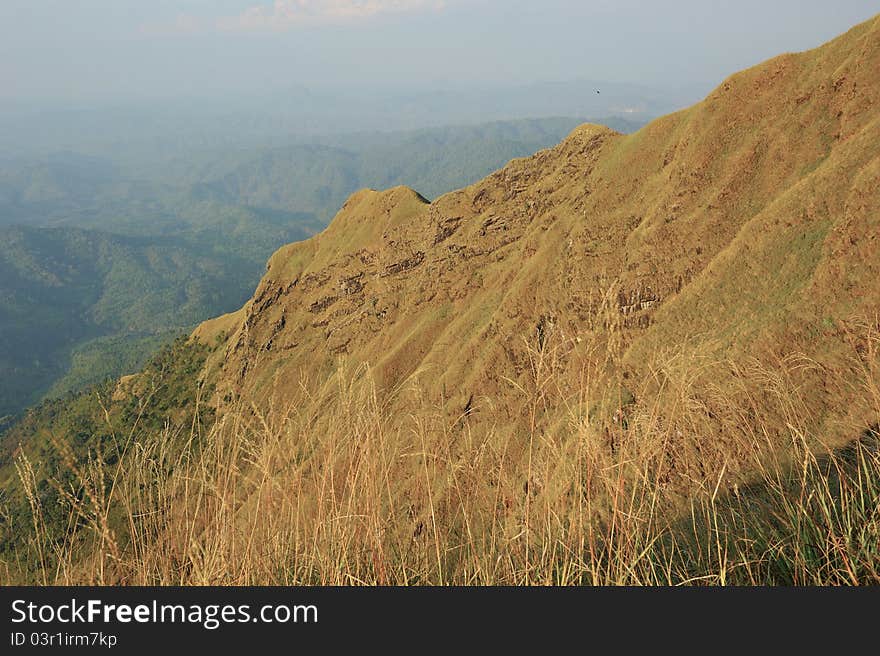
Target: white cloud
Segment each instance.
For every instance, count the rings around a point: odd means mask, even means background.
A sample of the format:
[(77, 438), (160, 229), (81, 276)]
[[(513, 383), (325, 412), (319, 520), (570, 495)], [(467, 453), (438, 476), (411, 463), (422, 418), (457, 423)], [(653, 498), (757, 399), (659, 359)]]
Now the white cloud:
[(216, 28), (225, 31), (256, 31), (265, 30), (282, 31), (296, 26), (347, 22), (387, 14), (396, 14), (420, 11), (436, 11), (442, 9), (446, 3), (442, 0), (275, 0), (272, 6), (259, 5), (250, 7), (237, 16), (223, 17), (216, 20)]

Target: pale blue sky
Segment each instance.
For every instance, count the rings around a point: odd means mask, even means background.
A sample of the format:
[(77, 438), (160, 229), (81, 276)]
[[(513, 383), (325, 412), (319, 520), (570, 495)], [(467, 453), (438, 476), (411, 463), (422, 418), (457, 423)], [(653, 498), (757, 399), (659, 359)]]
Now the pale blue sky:
[(403, 89), (586, 79), (681, 87), (713, 85), (730, 73), (778, 53), (814, 47), (879, 11), (877, 0), (671, 0), (666, 2), (619, 0), (278, 0), (1, 0), (0, 5), (0, 101), (19, 104), (41, 103), (76, 104), (123, 103), (185, 95), (204, 98), (272, 93), (297, 85), (345, 86), (378, 85)]

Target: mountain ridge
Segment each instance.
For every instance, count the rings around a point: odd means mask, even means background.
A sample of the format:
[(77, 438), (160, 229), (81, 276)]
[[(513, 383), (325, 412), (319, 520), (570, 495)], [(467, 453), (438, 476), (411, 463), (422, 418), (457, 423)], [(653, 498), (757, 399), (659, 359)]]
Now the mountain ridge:
[[(839, 246), (856, 231), (868, 232), (869, 213), (846, 201), (853, 194), (864, 196), (876, 178), (877, 104), (876, 71), (880, 65), (880, 19), (875, 17), (815, 50), (780, 56), (729, 77), (698, 105), (661, 118), (629, 136), (586, 123), (557, 146), (512, 162), (483, 180), (428, 203), (413, 203), (413, 191), (357, 192), (348, 199), (326, 231), (305, 242), (285, 246), (272, 257), (252, 300), (231, 317), (199, 327), (195, 338), (226, 341), (208, 368), (234, 393), (283, 396), (307, 369), (329, 375), (338, 356), (373, 365), (380, 391), (396, 389), (417, 372), (430, 397), (454, 395), (453, 406), (463, 408), (477, 396), (511, 421), (522, 411), (511, 398), (510, 381), (522, 386), (528, 353), (551, 329), (569, 337), (589, 333), (606, 348), (623, 348), (625, 367), (603, 373), (610, 378), (650, 375), (644, 364), (650, 354), (696, 341), (693, 350), (739, 355), (786, 352), (801, 346), (814, 357), (839, 357), (850, 316), (880, 307), (870, 274), (877, 242), (869, 236), (856, 260), (867, 265), (849, 286), (861, 303), (841, 303), (833, 283), (841, 268), (828, 261), (833, 236)], [(818, 403), (827, 413), (846, 402), (846, 393), (821, 391), (821, 381), (810, 379)], [(584, 355), (571, 348), (567, 376), (570, 384)]]
[[(554, 143), (578, 123), (578, 119), (552, 118), (377, 135), (343, 135), (334, 140), (340, 143), (284, 144), (283, 139), (272, 147), (190, 152), (181, 147), (155, 159), (156, 154), (126, 148), (108, 159), (68, 152), (32, 159), (19, 157), (0, 160), (0, 268), (6, 259), (21, 264), (30, 257), (29, 272), (6, 274), (0, 278), (0, 372), (7, 372), (8, 385), (0, 385), (0, 415), (15, 414), (45, 398), (139, 369), (160, 339), (191, 331), (200, 321), (239, 306), (249, 297), (260, 278), (267, 258), (281, 245), (323, 229), (349, 193), (364, 184), (378, 185), (403, 180), (424, 184), (435, 195), (481, 177), (516, 154), (530, 153), (542, 145)], [(64, 250), (62, 243), (100, 242), (116, 253), (111, 285), (101, 293), (107, 271), (90, 266), (95, 258), (79, 248)], [(97, 297), (114, 297), (113, 302), (69, 311), (71, 297), (85, 300), (83, 284)], [(71, 288), (68, 275), (47, 273), (52, 263), (42, 257), (62, 261), (67, 273), (81, 269), (81, 287)], [(67, 293), (49, 302), (42, 287), (46, 275), (55, 275), (56, 283), (67, 287)], [(30, 226), (31, 239), (16, 238), (17, 225)], [(610, 119), (623, 130), (633, 126), (632, 122)], [(88, 336), (71, 337), (78, 329), (90, 327)], [(138, 306), (151, 308), (137, 318)], [(148, 254), (148, 262), (135, 253)]]

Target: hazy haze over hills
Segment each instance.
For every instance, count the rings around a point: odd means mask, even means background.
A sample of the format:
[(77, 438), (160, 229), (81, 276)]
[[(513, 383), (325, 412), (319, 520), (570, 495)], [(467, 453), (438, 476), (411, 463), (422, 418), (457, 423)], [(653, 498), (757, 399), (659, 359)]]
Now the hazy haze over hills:
[(373, 2), (313, 0), (303, 3), (252, 0), (135, 2), (131, 0), (91, 0), (69, 4), (36, 0), (6, 0), (0, 7), (0, 145), (4, 151), (46, 151), (100, 146), (117, 150), (136, 145), (235, 143), (292, 135), (399, 129), (545, 116), (603, 116), (632, 111), (652, 117), (696, 102), (723, 76), (781, 51), (805, 49), (870, 16), (874, 4), (866, 0), (835, 2), (702, 2), (683, 0), (667, 3), (548, 0), (470, 0)]

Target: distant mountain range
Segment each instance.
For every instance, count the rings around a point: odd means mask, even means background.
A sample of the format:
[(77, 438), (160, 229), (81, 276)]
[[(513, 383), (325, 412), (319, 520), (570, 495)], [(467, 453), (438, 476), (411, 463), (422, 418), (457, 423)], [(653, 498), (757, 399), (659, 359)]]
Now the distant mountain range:
[(215, 148), (249, 148), (257, 145), (265, 147), (334, 135), (368, 132), (401, 132), (448, 126), (482, 125), (488, 122), (564, 116), (579, 117), (616, 117), (640, 122), (688, 106), (709, 91), (709, 85), (677, 89), (585, 79), (512, 85), (492, 84), (433, 87), (410, 80), (406, 88), (374, 85), (366, 80), (362, 86), (335, 88), (296, 86), (265, 97), (168, 98), (127, 106), (48, 109), (37, 106), (15, 107), (8, 104), (0, 108), (0, 153), (30, 155), (69, 150), (122, 159), (131, 154), (142, 161), (144, 152), (160, 154)]

